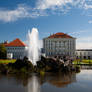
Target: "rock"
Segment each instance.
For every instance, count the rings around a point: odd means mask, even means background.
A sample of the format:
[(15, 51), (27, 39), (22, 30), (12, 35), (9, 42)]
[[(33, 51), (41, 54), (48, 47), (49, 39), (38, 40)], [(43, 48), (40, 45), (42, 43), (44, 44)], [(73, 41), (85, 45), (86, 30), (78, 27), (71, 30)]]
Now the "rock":
[(24, 59), (23, 60), (19, 59), (15, 61), (17, 62), (13, 63), (9, 63), (8, 65), (8, 69), (9, 71), (7, 72), (12, 73), (30, 73), (34, 71), (34, 69), (33, 64), (27, 59), (29, 58), (24, 57)]

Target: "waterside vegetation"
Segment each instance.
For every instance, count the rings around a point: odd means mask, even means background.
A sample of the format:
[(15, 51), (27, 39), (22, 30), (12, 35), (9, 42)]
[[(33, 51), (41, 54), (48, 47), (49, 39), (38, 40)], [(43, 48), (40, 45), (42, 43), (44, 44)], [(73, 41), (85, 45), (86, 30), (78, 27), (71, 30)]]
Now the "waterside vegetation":
[(90, 60), (86, 59), (82, 59), (84, 60), (76, 59), (78, 60), (74, 60), (73, 63), (74, 64), (82, 65), (84, 64), (87, 65), (85, 64), (90, 65), (92, 64), (92, 60), (88, 59)]
[(15, 63), (16, 61), (16, 59), (9, 59), (11, 60), (7, 59), (0, 59), (0, 64), (4, 64)]
[(62, 62), (58, 59), (54, 60), (56, 59), (51, 58), (47, 58), (42, 56), (40, 61), (39, 62), (38, 60), (36, 65), (34, 65), (29, 61), (27, 57), (26, 58), (25, 56), (23, 60), (19, 59), (15, 61), (14, 59), (12, 62), (8, 63), (0, 63), (0, 73), (5, 74), (26, 74), (30, 75), (32, 73), (36, 73), (42, 75), (43, 75), (48, 72), (56, 73), (57, 72), (73, 72), (71, 71), (79, 72), (80, 71), (80, 67), (76, 66), (73, 66), (72, 63), (67, 64), (66, 62)]

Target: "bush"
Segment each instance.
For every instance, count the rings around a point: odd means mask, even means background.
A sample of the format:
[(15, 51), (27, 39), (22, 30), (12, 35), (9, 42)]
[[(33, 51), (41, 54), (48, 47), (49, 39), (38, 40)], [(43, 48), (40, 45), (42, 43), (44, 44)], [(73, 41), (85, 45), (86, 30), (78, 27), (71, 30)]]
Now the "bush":
[(5, 74), (7, 73), (7, 66), (3, 64), (0, 64), (0, 73)]
[(10, 72), (15, 73), (29, 73), (34, 71), (34, 69), (33, 64), (29, 61), (28, 60), (26, 57), (22, 60), (20, 59), (16, 60), (16, 62), (14, 63), (10, 63), (8, 64), (9, 70)]
[(5, 47), (4, 44), (0, 44), (0, 59), (6, 59), (7, 57), (7, 52)]

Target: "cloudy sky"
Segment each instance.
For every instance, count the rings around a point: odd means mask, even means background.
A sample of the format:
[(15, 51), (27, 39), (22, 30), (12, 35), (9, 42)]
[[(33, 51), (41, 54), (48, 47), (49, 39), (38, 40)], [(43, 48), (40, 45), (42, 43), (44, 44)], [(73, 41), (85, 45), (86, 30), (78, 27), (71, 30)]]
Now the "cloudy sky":
[(51, 34), (58, 32), (63, 32), (68, 34), (72, 36), (77, 38), (77, 48), (92, 48), (92, 0), (0, 0), (0, 42), (5, 41), (3, 40), (8, 40), (10, 41), (16, 38), (20, 38), (21, 40), (26, 41), (26, 35), (29, 29), (31, 30), (34, 26), (35, 27), (39, 30), (39, 34), (40, 38), (41, 39), (50, 35)]

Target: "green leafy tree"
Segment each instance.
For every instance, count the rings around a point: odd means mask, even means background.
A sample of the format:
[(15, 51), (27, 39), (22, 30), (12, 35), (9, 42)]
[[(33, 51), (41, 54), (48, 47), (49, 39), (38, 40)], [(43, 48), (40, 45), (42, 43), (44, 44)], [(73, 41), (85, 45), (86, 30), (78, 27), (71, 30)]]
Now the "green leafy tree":
[(4, 45), (5, 44), (0, 44), (0, 59), (6, 59), (7, 55), (7, 51)]

